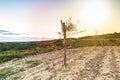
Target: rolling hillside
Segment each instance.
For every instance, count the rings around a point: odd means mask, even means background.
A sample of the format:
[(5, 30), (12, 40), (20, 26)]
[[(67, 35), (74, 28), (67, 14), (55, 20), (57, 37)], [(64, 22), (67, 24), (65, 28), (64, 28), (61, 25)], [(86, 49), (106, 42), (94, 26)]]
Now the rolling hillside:
[(9, 43), (5, 42), (6, 43), (0, 43), (0, 80), (120, 80), (120, 33), (114, 33), (112, 34), (108, 34), (93, 36), (89, 36), (78, 38), (68, 38), (67, 41), (67, 68), (63, 68), (63, 52), (62, 39), (45, 41), (31, 42), (14, 43), (16, 42)]
[(63, 66), (63, 52), (62, 50), (50, 52), (47, 53), (34, 56), (31, 56), (17, 60), (13, 60), (0, 65), (0, 76), (1, 80), (120, 80), (120, 47), (114, 46), (115, 47), (110, 47), (111, 46), (107, 47), (98, 47), (97, 46), (96, 51), (94, 47), (87, 47), (83, 48), (69, 49), (67, 52), (67, 66), (66, 70)]

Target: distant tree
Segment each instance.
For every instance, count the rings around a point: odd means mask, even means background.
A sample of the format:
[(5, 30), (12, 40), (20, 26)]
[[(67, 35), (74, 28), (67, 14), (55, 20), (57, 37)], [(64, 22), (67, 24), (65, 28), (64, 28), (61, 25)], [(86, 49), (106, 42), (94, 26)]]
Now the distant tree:
[[(60, 22), (61, 22), (61, 32), (58, 32), (58, 34), (63, 36), (63, 40), (64, 52), (64, 65), (66, 68), (66, 56), (67, 42), (67, 38), (71, 35), (76, 34), (74, 33), (79, 33), (76, 28), (77, 27), (75, 23), (74, 25), (71, 20), (71, 18), (69, 18), (65, 23), (62, 19)], [(82, 31), (81, 30), (81, 32), (82, 32)]]

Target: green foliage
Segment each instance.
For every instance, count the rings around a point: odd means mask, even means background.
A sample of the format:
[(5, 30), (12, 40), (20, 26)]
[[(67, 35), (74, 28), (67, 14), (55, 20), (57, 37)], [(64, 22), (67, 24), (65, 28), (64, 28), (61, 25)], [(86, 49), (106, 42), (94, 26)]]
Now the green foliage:
[(54, 44), (50, 44), (50, 45), (46, 47), (46, 50), (47, 52), (51, 51), (56, 50), (58, 49), (56, 45)]
[(14, 59), (15, 58), (21, 58), (23, 56), (20, 54), (0, 54), (0, 63), (10, 60)]
[(0, 53), (0, 63), (8, 61), (14, 59), (12, 60), (20, 58), (30, 55), (34, 54), (33, 53), (33, 51), (29, 50), (22, 51), (10, 50), (11, 51), (6, 51), (2, 53)]
[(24, 71), (24, 69), (15, 69), (11, 67), (7, 68), (5, 68), (1, 70), (0, 71), (0, 80), (2, 80), (8, 77), (9, 76), (13, 75), (20, 72)]
[(4, 43), (0, 43), (0, 51), (5, 51), (14, 49), (12, 50), (22, 50), (29, 49), (31, 44), (28, 42), (19, 42), (21, 43), (13, 42), (2, 42)]
[(64, 36), (66, 32), (66, 36), (68, 36), (68, 34), (69, 34), (76, 31), (77, 29), (76, 28), (76, 24), (73, 24), (71, 18), (70, 18), (65, 22), (61, 20), (61, 32), (58, 33), (63, 36)]
[(40, 64), (41, 62), (42, 61), (34, 60), (36, 61), (31, 60), (30, 61), (26, 61), (26, 64), (30, 64), (29, 68), (30, 67), (34, 67)]
[(37, 53), (41, 53), (42, 51), (40, 47), (36, 47), (35, 52)]
[(94, 45), (99, 46), (119, 46), (120, 44), (120, 39), (119, 38), (115, 39), (117, 38), (108, 39), (110, 38), (106, 39), (96, 39), (96, 41), (93, 37), (93, 39), (85, 39), (81, 38), (83, 39), (79, 38), (78, 39), (70, 38), (72, 39), (68, 39), (67, 43), (68, 41), (67, 48), (74, 48), (81, 47), (92, 46), (96, 46)]
[(3, 79), (7, 77), (8, 76), (15, 74), (15, 72), (11, 70), (13, 69), (11, 68), (4, 68), (6, 69), (2, 69), (0, 72), (0, 78), (2, 79), (3, 77)]

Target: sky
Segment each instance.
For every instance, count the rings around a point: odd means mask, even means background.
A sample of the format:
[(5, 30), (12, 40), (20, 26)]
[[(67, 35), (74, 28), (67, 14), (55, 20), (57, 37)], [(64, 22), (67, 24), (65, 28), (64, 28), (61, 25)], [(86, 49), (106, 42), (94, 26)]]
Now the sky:
[(120, 0), (0, 0), (0, 41), (24, 41), (33, 40), (48, 39), (52, 39), (59, 38), (58, 32), (62, 31), (61, 30), (61, 26), (60, 21), (61, 19), (65, 21), (67, 19), (70, 17), (72, 18), (73, 23), (77, 23), (77, 29), (80, 30), (86, 30), (86, 31), (80, 34), (75, 35), (75, 37), (85, 36), (90, 35), (95, 35), (96, 31), (99, 34), (103, 34), (116, 32), (120, 32)]

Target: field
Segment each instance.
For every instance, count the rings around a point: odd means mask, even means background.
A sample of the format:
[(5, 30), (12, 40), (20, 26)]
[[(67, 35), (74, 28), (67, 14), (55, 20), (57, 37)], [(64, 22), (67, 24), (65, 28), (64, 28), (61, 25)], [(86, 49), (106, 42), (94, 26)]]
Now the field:
[(103, 47), (85, 47), (72, 49), (68, 49), (67, 52), (67, 68), (64, 68), (63, 65), (63, 50), (58, 50), (42, 54), (34, 55), (19, 59), (14, 59), (10, 61), (0, 64), (0, 80), (120, 80), (120, 47), (118, 46), (107, 46)]

